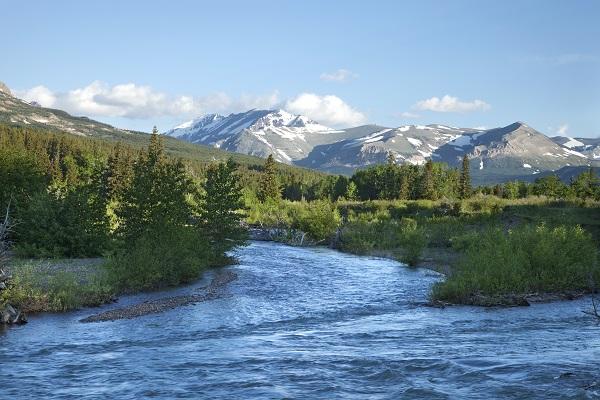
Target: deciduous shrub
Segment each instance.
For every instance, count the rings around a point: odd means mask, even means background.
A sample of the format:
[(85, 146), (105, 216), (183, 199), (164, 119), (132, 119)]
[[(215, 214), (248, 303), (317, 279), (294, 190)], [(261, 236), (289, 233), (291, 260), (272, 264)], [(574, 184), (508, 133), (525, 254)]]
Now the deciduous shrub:
[(471, 297), (478, 294), (487, 295), (522, 294), (538, 292), (585, 291), (600, 281), (600, 272), (597, 259), (597, 249), (591, 235), (578, 226), (561, 226), (550, 228), (542, 224), (538, 226), (523, 226), (511, 231), (506, 232), (500, 229), (491, 229), (476, 235), (470, 234), (456, 240), (455, 247), (463, 252), (456, 272), (445, 281), (436, 285), (433, 290), (433, 298), (458, 303), (468, 303)]

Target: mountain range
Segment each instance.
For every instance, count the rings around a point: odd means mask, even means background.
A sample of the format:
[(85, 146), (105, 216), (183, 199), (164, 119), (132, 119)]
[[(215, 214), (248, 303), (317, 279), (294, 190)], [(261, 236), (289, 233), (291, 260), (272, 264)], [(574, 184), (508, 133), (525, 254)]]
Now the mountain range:
[[(397, 163), (420, 165), (430, 159), (458, 167), (465, 153), (470, 158), (473, 183), (478, 184), (490, 184), (516, 179), (531, 180), (554, 172), (565, 179), (589, 167), (600, 167), (600, 138), (549, 137), (522, 122), (516, 122), (500, 128), (489, 129), (461, 128), (438, 124), (426, 125), (405, 125), (398, 127), (367, 125), (345, 129), (333, 129), (301, 115), (279, 110), (253, 110), (227, 115), (209, 114), (185, 123), (165, 132), (167, 150), (174, 154), (198, 161), (221, 160), (231, 155), (238, 161), (248, 164), (261, 164), (257, 157), (264, 158), (271, 154), (281, 163), (333, 173), (350, 175), (357, 169), (386, 162), (389, 154), (393, 155)], [(41, 107), (37, 104), (25, 102), (12, 95), (7, 87), (0, 83), (0, 123), (45, 128), (112, 141), (124, 141), (135, 146), (143, 146), (148, 139), (145, 133), (120, 129), (85, 117), (75, 117), (63, 111)]]
[(371, 125), (339, 130), (325, 126), (300, 115), (295, 115), (283, 110), (251, 110), (247, 112), (227, 115), (210, 114), (188, 122), (169, 130), (164, 134), (184, 140), (215, 147), (229, 151), (265, 157), (271, 154), (281, 162), (333, 173), (350, 174), (358, 168), (385, 162), (391, 153), (398, 164), (424, 164), (428, 158), (457, 167), (465, 154), (470, 158), (475, 183), (490, 183), (531, 177), (543, 172), (556, 171), (566, 167), (587, 167), (600, 165), (600, 139), (591, 139), (560, 137), (550, 138), (522, 122), (516, 122), (500, 128), (488, 129), (461, 128), (443, 125), (406, 125), (394, 128)]

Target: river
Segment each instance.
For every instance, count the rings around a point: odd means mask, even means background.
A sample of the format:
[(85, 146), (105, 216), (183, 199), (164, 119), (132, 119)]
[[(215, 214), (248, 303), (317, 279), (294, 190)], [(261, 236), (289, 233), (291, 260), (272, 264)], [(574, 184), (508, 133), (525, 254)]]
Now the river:
[(0, 331), (0, 398), (62, 399), (91, 398), (217, 398), (240, 399), (262, 398), (383, 399), (517, 399), (600, 398), (600, 327), (581, 311), (589, 308), (589, 298), (520, 308), (494, 309), (467, 307), (430, 308), (425, 305), (431, 285), (443, 278), (435, 272), (422, 269), (410, 269), (390, 260), (355, 256), (319, 248), (295, 248), (268, 242), (254, 242), (236, 252), (240, 264), (228, 267), (240, 277), (226, 287), (221, 298), (135, 319), (83, 324), (78, 320), (97, 312), (143, 300), (193, 292), (209, 282), (210, 273), (199, 283), (169, 291), (125, 297), (118, 304), (68, 313), (31, 316), (29, 324)]

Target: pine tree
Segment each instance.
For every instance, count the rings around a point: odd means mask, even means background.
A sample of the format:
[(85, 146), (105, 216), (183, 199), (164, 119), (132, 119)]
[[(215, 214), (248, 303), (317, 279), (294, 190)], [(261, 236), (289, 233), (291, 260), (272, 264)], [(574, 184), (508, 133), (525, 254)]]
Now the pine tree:
[(278, 201), (281, 197), (281, 190), (277, 179), (277, 175), (276, 164), (272, 155), (269, 155), (265, 163), (263, 173), (261, 179), (258, 193), (258, 197), (261, 202), (265, 202), (269, 200), (273, 200)]
[(408, 177), (406, 173), (402, 173), (400, 180), (399, 195), (399, 199), (406, 200), (410, 199), (410, 189)]
[(244, 204), (242, 200), (242, 192), (238, 180), (235, 163), (231, 159), (225, 163), (209, 166), (206, 172), (206, 180), (203, 186), (204, 192), (201, 196), (200, 217), (202, 230), (209, 239), (218, 256), (236, 246), (243, 244), (247, 236), (247, 232), (241, 225), (243, 214)]
[(109, 156), (105, 173), (105, 181), (107, 196), (111, 200), (119, 200), (129, 185), (131, 181), (133, 173), (133, 164), (132, 155), (119, 143), (117, 143), (112, 154)]
[(434, 179), (433, 162), (430, 160), (428, 160), (425, 165), (425, 166), (422, 178), (421, 186), (420, 197), (424, 199), (435, 200), (436, 198), (436, 193), (434, 185)]
[(472, 190), (470, 176), (470, 165), (468, 156), (465, 154), (462, 161), (462, 166), (459, 183), (459, 198), (464, 199), (470, 197)]
[(390, 151), (387, 158), (387, 162), (383, 172), (383, 179), (382, 186), (380, 194), (380, 198), (390, 200), (398, 198), (397, 176), (397, 172), (398, 168), (396, 162), (396, 158), (392, 152)]
[(127, 245), (133, 245), (136, 240), (148, 232), (159, 231), (165, 227), (171, 227), (184, 226), (189, 220), (191, 212), (187, 197), (195, 191), (192, 181), (187, 175), (185, 167), (181, 161), (170, 161), (165, 157), (162, 141), (155, 129), (146, 152), (141, 152), (133, 168), (133, 174), (130, 185), (123, 194), (120, 206), (116, 211), (120, 224), (118, 232)]

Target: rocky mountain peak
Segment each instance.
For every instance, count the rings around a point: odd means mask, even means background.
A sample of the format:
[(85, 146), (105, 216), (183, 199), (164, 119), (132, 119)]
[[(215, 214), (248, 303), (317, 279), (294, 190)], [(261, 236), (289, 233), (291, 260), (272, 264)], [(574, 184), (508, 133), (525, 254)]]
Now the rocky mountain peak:
[(0, 92), (2, 92), (4, 93), (12, 96), (12, 93), (6, 84), (4, 84), (1, 80), (0, 83)]

